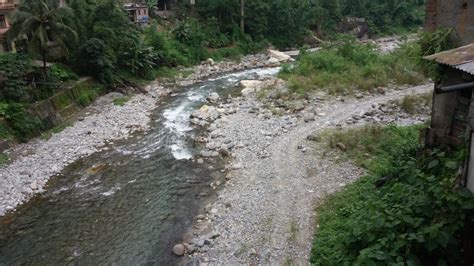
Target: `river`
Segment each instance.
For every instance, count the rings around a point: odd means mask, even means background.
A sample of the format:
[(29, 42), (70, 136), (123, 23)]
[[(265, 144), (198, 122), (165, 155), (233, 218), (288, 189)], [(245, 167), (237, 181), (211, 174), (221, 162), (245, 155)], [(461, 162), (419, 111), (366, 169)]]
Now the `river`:
[(182, 233), (192, 225), (192, 220), (205, 199), (202, 195), (213, 195), (209, 185), (213, 178), (221, 174), (219, 164), (212, 171), (205, 165), (199, 165), (190, 160), (196, 153), (192, 138), (197, 132), (189, 123), (190, 114), (205, 103), (206, 96), (211, 92), (217, 92), (223, 97), (237, 92), (237, 85), (240, 80), (275, 76), (279, 68), (265, 68), (239, 72), (210, 79), (203, 83), (180, 89), (177, 94), (164, 101), (153, 113), (151, 131), (138, 134), (129, 139), (109, 145), (107, 150), (93, 154), (70, 165), (59, 175), (52, 178), (46, 188), (46, 192), (36, 196), (29, 202), (19, 207), (17, 211), (0, 218), (0, 265), (96, 265), (101, 264), (112, 265), (168, 265), (177, 263), (178, 258), (171, 253), (172, 246), (181, 240)]

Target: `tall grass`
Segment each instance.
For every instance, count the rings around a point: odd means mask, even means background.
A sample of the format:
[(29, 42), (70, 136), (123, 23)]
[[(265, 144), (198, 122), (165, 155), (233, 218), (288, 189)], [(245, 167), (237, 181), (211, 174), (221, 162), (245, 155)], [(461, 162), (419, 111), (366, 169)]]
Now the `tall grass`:
[(364, 91), (370, 91), (380, 87), (389, 85), (390, 83), (415, 85), (423, 82), (425, 78), (417, 64), (419, 47), (415, 44), (405, 45), (390, 54), (382, 54), (376, 51), (375, 47), (369, 44), (367, 45), (358, 43), (351, 39), (345, 38), (341, 40), (323, 47), (323, 49), (316, 53), (301, 53), (294, 68), (290, 70), (285, 68), (280, 74), (281, 77), (289, 81), (290, 87), (293, 91), (302, 94), (306, 93), (313, 90), (326, 90), (332, 94), (352, 92), (357, 90)]

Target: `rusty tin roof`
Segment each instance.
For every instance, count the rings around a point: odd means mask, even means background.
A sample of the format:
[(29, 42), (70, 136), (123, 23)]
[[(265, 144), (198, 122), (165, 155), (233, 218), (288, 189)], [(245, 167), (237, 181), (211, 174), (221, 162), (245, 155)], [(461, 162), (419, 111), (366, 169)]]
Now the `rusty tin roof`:
[(442, 64), (448, 65), (460, 70), (464, 71), (470, 74), (474, 74), (474, 43), (465, 46), (450, 50), (439, 53), (429, 56), (423, 57), (428, 60), (432, 60)]

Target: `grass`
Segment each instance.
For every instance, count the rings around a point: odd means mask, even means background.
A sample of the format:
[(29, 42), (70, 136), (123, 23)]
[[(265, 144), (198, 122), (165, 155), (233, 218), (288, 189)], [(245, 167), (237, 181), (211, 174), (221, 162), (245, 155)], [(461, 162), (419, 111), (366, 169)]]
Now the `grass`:
[(57, 134), (61, 132), (66, 128), (72, 125), (71, 122), (65, 122), (50, 129), (46, 131), (41, 134), (41, 138), (47, 140), (51, 138), (53, 134)]
[(3, 153), (0, 153), (0, 165), (4, 165), (8, 163), (9, 159), (8, 155)]
[(119, 106), (123, 106), (132, 98), (129, 96), (123, 96), (125, 97), (118, 98), (113, 100), (114, 105)]
[(406, 96), (401, 100), (398, 101), (397, 104), (402, 110), (410, 114), (416, 114), (420, 112), (421, 111), (417, 108), (420, 106), (424, 106), (431, 107), (432, 103), (432, 93), (425, 93), (427, 94), (417, 95), (410, 95)]
[(341, 191), (330, 196), (324, 203), (317, 207), (319, 229), (317, 230), (311, 254), (311, 263), (315, 265), (421, 265), (462, 265), (463, 257), (461, 239), (464, 234), (464, 221), (473, 221), (474, 200), (470, 191), (458, 189), (457, 176), (458, 168), (464, 157), (464, 151), (449, 154), (439, 151), (423, 150), (418, 141), (420, 126), (400, 127), (393, 125), (387, 127), (373, 126), (334, 132), (326, 132), (322, 138), (331, 148), (337, 143), (343, 143), (346, 147), (345, 156), (368, 170), (369, 175), (346, 187)]
[(404, 127), (390, 126), (386, 127), (377, 125), (368, 125), (366, 126), (344, 130), (329, 130), (322, 133), (320, 137), (321, 141), (325, 141), (330, 149), (336, 149), (338, 143), (342, 143), (346, 149), (344, 156), (362, 167), (373, 170), (377, 168), (386, 168), (392, 158), (392, 146), (395, 151), (399, 147), (413, 147), (418, 145), (419, 130), (424, 126), (419, 125), (410, 127)]
[(363, 91), (372, 91), (379, 87), (383, 87), (392, 83), (401, 84), (417, 85), (425, 81), (425, 78), (417, 64), (419, 56), (419, 48), (417, 44), (406, 45), (390, 54), (381, 54), (376, 51), (374, 46), (357, 43), (354, 40), (345, 38), (332, 44), (324, 46), (323, 49), (316, 53), (301, 53), (294, 68), (284, 67), (280, 73), (280, 77), (287, 80), (289, 82), (291, 90), (302, 95), (315, 90), (325, 90), (332, 94), (351, 93), (358, 90)]

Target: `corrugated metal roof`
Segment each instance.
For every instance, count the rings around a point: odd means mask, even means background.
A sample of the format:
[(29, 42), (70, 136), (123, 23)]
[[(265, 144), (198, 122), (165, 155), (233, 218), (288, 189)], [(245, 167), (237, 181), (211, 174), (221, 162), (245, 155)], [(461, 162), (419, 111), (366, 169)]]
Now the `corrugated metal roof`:
[(474, 44), (469, 44), (469, 45), (446, 51), (429, 56), (423, 57), (428, 60), (432, 60), (442, 64), (448, 65), (471, 74), (474, 74)]

